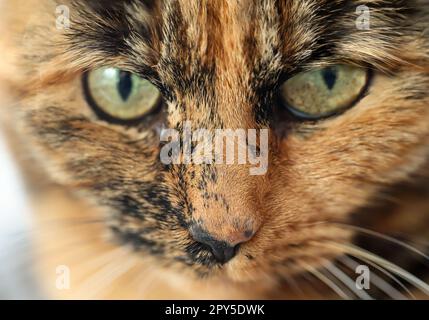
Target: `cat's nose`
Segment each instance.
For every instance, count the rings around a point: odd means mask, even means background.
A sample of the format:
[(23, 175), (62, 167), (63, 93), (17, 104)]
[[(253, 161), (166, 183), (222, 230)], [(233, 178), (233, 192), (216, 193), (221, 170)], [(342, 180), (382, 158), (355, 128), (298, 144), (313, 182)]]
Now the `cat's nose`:
[(239, 238), (240, 240), (236, 241), (235, 243), (231, 243), (224, 240), (220, 240), (215, 238), (207, 232), (198, 226), (193, 226), (190, 230), (192, 236), (194, 240), (205, 245), (209, 247), (213, 255), (218, 262), (223, 264), (231, 260), (236, 254), (238, 248), (240, 244), (249, 240), (251, 235), (245, 235)]

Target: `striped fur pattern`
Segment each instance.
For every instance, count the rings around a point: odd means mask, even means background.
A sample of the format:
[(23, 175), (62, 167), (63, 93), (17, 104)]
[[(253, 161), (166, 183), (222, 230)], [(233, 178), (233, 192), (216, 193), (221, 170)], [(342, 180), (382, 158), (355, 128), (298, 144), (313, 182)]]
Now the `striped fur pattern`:
[[(138, 258), (170, 275), (181, 278), (190, 292), (186, 297), (201, 297), (190, 289), (210, 281), (218, 292), (200, 289), (202, 297), (230, 297), (223, 288), (233, 288), (234, 297), (280, 298), (293, 296), (294, 283), (305, 289), (302, 297), (332, 297), (332, 277), (344, 266), (374, 258), (355, 246), (360, 246), (402, 267), (417, 277), (424, 277), (429, 268), (420, 254), (364, 231), (369, 229), (405, 240), (428, 240), (429, 217), (427, 173), (429, 150), (429, 6), (426, 0), (281, 0), (277, 1), (223, 0), (141, 0), (93, 1), (5, 0), (1, 28), (6, 31), (1, 43), (0, 82), (12, 101), (2, 112), (10, 116), (9, 129), (30, 185), (37, 188), (42, 180), (52, 188), (60, 189), (76, 202), (91, 207), (79, 212), (79, 220), (88, 215), (81, 212), (97, 211), (104, 227), (86, 233), (108, 232), (119, 242), (114, 245), (134, 248), (122, 262)], [(252, 128), (270, 130), (268, 172), (262, 176), (250, 176), (245, 165), (162, 165), (159, 160), (160, 149), (159, 130), (165, 126), (182, 131), (185, 120), (190, 120), (195, 128), (221, 129)], [(354, 107), (341, 115), (318, 121), (281, 120), (276, 102), (276, 91), (285, 80), (300, 72), (341, 63), (373, 69), (373, 78), (366, 96)], [(162, 91), (164, 99), (162, 114), (134, 126), (114, 125), (96, 118), (83, 97), (81, 78), (85, 71), (111, 65), (134, 73), (149, 80)], [(223, 239), (238, 231), (253, 233), (251, 240), (241, 245), (236, 257), (224, 265), (218, 264), (209, 249), (192, 239), (188, 230), (195, 225), (202, 226), (217, 238)], [(70, 9), (71, 28), (58, 31), (55, 22), (55, 7), (65, 3)], [(370, 7), (371, 23), (369, 31), (356, 28), (356, 9), (360, 4)], [(57, 230), (52, 241), (64, 241), (63, 236), (83, 239), (83, 234)], [(94, 241), (92, 254), (100, 255), (105, 245)], [(403, 290), (392, 283), (389, 297)], [(370, 293), (375, 297), (387, 295), (376, 288)], [(155, 297), (170, 297), (169, 288)], [(116, 296), (125, 291), (124, 286), (115, 287)], [(65, 219), (60, 208), (55, 215), (56, 219)], [(428, 289), (412, 281), (411, 288)], [(421, 244), (418, 252), (427, 250), (427, 245)], [(135, 291), (126, 297), (140, 298)], [(351, 290), (355, 297), (366, 298)], [(84, 244), (91, 247), (91, 239)]]

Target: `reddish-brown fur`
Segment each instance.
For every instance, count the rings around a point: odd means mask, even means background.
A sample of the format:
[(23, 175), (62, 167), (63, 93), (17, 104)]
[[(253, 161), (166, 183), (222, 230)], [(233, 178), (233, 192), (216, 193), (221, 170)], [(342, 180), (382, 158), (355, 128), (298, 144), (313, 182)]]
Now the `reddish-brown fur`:
[[(265, 1), (258, 5), (251, 1), (156, 1), (152, 8), (137, 4), (128, 16), (131, 23), (148, 29), (145, 38), (136, 32), (127, 34), (126, 51), (108, 52), (94, 38), (106, 24), (115, 28), (117, 22), (87, 8), (84, 1), (75, 1), (81, 6), (71, 6), (72, 30), (55, 30), (55, 1), (6, 1), (2, 16), (0, 84), (14, 102), (1, 109), (10, 117), (5, 126), (10, 130), (29, 180), (37, 188), (41, 174), (50, 184), (38, 194), (41, 266), (50, 294), (61, 297), (178, 298), (273, 298), (298, 297), (287, 283), (296, 282), (305, 289), (309, 283), (299, 275), (311, 272), (344, 253), (357, 231), (338, 224), (361, 223), (374, 229), (392, 222), (392, 227), (381, 230), (386, 234), (406, 232), (409, 238), (427, 238), (427, 234), (409, 226), (410, 215), (428, 227), (425, 201), (420, 207), (414, 205), (427, 195), (426, 184), (429, 149), (429, 40), (427, 36), (428, 6), (417, 0), (419, 11), (405, 10), (401, 1), (365, 1), (369, 7), (373, 6), (371, 31), (355, 29), (356, 7), (363, 1), (337, 1), (338, 5), (323, 0)], [(92, 113), (83, 96), (80, 79), (84, 71), (107, 65), (139, 73), (152, 72), (148, 78), (169, 92), (162, 123), (178, 129), (183, 121), (190, 120), (196, 128), (265, 128), (270, 129), (268, 173), (261, 176), (249, 176), (247, 165), (175, 166), (166, 172), (159, 164), (158, 122), (131, 129), (101, 121)], [(283, 75), (337, 63), (353, 64), (374, 69), (374, 76), (367, 95), (352, 108), (339, 116), (312, 123), (293, 122), (286, 134), (281, 134), (283, 123), (276, 118), (272, 92), (280, 85)], [(194, 256), (188, 252), (194, 244), (186, 226), (201, 224), (213, 237), (235, 243), (248, 240), (244, 233), (249, 230), (254, 236), (242, 245), (236, 257), (223, 266), (212, 263), (210, 253), (196, 247)], [(406, 193), (396, 192), (397, 204), (393, 210), (380, 206), (366, 225), (357, 213), (384, 202), (382, 192), (389, 192), (399, 185), (411, 185), (423, 195), (409, 201), (403, 199)], [(106, 225), (125, 234), (142, 235), (154, 246), (138, 245), (136, 252), (120, 251), (102, 235), (108, 234)], [(69, 265), (75, 277), (70, 291), (60, 292), (53, 289), (56, 265)], [(111, 270), (97, 280), (91, 277), (101, 266), (82, 262), (100, 256), (111, 251)], [(143, 284), (155, 281), (147, 288), (139, 291), (136, 281)], [(328, 288), (320, 288), (323, 298), (332, 296)], [(310, 287), (304, 297), (319, 297)], [(307, 127), (311, 133), (301, 134)], [(99, 222), (82, 224), (94, 219)], [(70, 220), (83, 222), (72, 225)]]

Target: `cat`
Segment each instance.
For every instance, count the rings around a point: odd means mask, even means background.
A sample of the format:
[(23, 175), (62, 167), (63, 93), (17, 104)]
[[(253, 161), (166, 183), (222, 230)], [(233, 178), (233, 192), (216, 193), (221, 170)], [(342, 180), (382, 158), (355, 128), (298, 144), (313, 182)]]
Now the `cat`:
[[(428, 298), (429, 183), (429, 3), (425, 1), (293, 0), (265, 1), (233, 0), (176, 1), (6, 0), (2, 4), (1, 73), (3, 129), (25, 177), (34, 208), (34, 268), (48, 298), (116, 298), (145, 299), (162, 298), (311, 299)], [(268, 130), (268, 150), (258, 141), (253, 146), (256, 153), (267, 152), (267, 173), (250, 175), (250, 164), (202, 163), (164, 163), (160, 157), (162, 130), (173, 129), (182, 134), (184, 121), (190, 121), (193, 130)], [(355, 286), (365, 275), (365, 267), (370, 269), (369, 285)], [(176, 160), (183, 156), (180, 148)]]

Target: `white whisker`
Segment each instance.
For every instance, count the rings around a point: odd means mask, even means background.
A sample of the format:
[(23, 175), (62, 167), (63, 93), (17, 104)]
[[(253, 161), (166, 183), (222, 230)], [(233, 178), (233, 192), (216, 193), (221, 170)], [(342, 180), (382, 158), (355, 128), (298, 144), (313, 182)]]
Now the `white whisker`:
[(346, 300), (350, 300), (350, 297), (339, 287), (330, 279), (318, 270), (310, 265), (307, 264), (303, 262), (299, 262), (303, 267), (305, 269), (312, 274), (330, 288), (339, 296), (343, 299)]
[(131, 268), (135, 266), (136, 262), (132, 257), (128, 259), (121, 259), (122, 257), (127, 255), (128, 251), (124, 248), (120, 248), (122, 253), (118, 255), (115, 249), (111, 255), (117, 255), (112, 259), (105, 265), (90, 276), (86, 281), (81, 284), (76, 292), (76, 297), (86, 297), (90, 299), (98, 297), (101, 292), (118, 278), (122, 275), (129, 271)]
[(340, 223), (332, 223), (339, 225), (339, 226), (349, 228), (353, 230), (380, 238), (403, 247), (409, 250), (426, 259), (427, 260), (429, 260), (429, 256), (420, 250), (405, 242), (395, 238), (366, 228)]
[(429, 295), (429, 285), (424, 282), (420, 279), (415, 276), (402, 268), (394, 264), (379, 256), (364, 249), (350, 244), (347, 245), (328, 241), (323, 243), (319, 242), (313, 242), (314, 245), (324, 246), (339, 250), (344, 253), (350, 253), (355, 256), (365, 258), (378, 264), (382, 266), (392, 272), (400, 276), (405, 280), (417, 287), (427, 295)]
[[(388, 282), (381, 278), (375, 273), (371, 273), (370, 281), (379, 289), (385, 293), (393, 299), (398, 300), (405, 300), (408, 298), (388, 283)], [(397, 283), (406, 292), (413, 298), (415, 298), (408, 288), (394, 276), (392, 274), (376, 264), (366, 259), (361, 258), (362, 261), (373, 267), (378, 270)], [(346, 266), (353, 270), (360, 264), (348, 256), (342, 256), (339, 260)]]
[(374, 299), (363, 290), (359, 290), (356, 286), (356, 283), (347, 275), (331, 262), (327, 260), (327, 265), (326, 263), (325, 267), (329, 272), (337, 278), (357, 296), (361, 299), (368, 300), (372, 300)]

